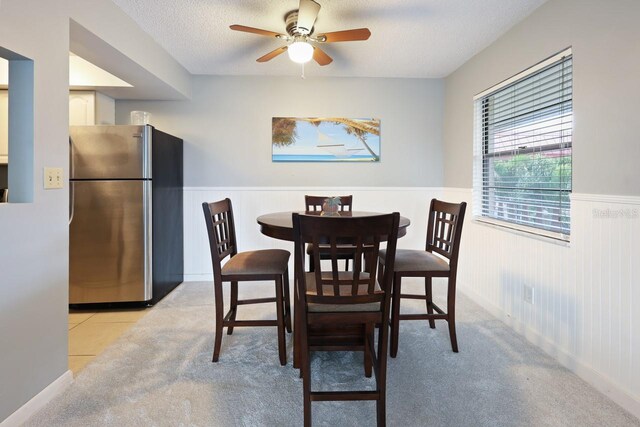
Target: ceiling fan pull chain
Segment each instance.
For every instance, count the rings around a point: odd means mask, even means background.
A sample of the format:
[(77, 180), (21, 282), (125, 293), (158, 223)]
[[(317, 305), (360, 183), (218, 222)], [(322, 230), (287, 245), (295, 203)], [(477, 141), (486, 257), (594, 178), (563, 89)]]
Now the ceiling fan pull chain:
[(304, 69), (305, 69), (304, 65), (306, 64), (302, 63), (301, 65), (302, 67), (302, 71), (301, 78), (304, 79), (305, 79), (305, 74)]

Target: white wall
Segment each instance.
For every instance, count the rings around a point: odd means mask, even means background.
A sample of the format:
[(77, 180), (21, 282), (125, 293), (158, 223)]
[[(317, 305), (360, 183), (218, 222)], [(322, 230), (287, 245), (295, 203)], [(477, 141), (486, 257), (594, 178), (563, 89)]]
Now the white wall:
[[(116, 107), (116, 123), (128, 124), (130, 110), (144, 110), (152, 113), (152, 125), (185, 139), (184, 154), (185, 185), (194, 187), (275, 186), (442, 186), (442, 128), (443, 80), (408, 79), (308, 78), (304, 80), (294, 77), (235, 77), (199, 76), (194, 78), (193, 97), (192, 101), (152, 102), (118, 101)], [(381, 162), (375, 163), (271, 163), (271, 118), (275, 117), (372, 117), (381, 119)]]
[[(149, 37), (132, 23), (110, 0), (63, 0), (52, 2), (37, 0), (2, 0), (0, 7), (0, 46), (33, 59), (35, 68), (34, 179), (34, 203), (7, 203), (0, 206), (0, 421), (8, 417), (49, 385), (64, 377), (67, 369), (68, 255), (68, 189), (43, 191), (43, 166), (62, 166), (67, 177), (68, 152), (68, 78), (69, 18), (74, 17), (89, 28), (95, 27), (114, 47), (133, 54), (153, 72), (160, 73), (169, 85), (186, 88), (189, 77), (160, 47), (149, 42)], [(21, 418), (12, 415), (12, 423), (17, 424)], [(142, 47), (139, 40), (145, 40)]]
[[(550, 0), (489, 47), (469, 61), (446, 79), (444, 138), (444, 159), (446, 198), (470, 201), (472, 181), (473, 116), (473, 95), (569, 46), (573, 48), (574, 90), (573, 189), (570, 245), (563, 246), (470, 221), (465, 225), (459, 272), (461, 290), (475, 297), (494, 313), (640, 418), (640, 316), (636, 306), (640, 299), (639, 275), (640, 239), (640, 178), (638, 133), (635, 126), (640, 87), (636, 80), (640, 72), (640, 3), (636, 0)], [(533, 306), (524, 302), (523, 289), (525, 285), (534, 287), (535, 298)]]

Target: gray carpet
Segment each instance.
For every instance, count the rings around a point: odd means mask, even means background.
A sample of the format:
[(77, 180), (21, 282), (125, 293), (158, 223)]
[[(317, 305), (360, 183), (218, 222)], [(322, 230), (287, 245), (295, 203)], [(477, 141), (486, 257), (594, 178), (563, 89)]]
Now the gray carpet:
[[(278, 360), (275, 328), (237, 328), (232, 336), (224, 335), (218, 364), (211, 363), (214, 322), (212, 286), (208, 283), (185, 283), (174, 291), (80, 373), (71, 387), (32, 418), (26, 425), (34, 426), (302, 426), (302, 383), (291, 364), (291, 335), (287, 335), (290, 364), (281, 368)], [(446, 323), (440, 322), (435, 330), (429, 329), (425, 321), (402, 322), (398, 357), (388, 362), (387, 423), (391, 426), (640, 426), (640, 422), (494, 318), (468, 298), (460, 296), (458, 304), (458, 334), (460, 353), (454, 354), (450, 348)], [(341, 353), (316, 353), (312, 363), (314, 386), (347, 389), (373, 383), (362, 376), (362, 355)], [(321, 402), (312, 404), (314, 426), (375, 426), (375, 407), (373, 402)], [(263, 318), (272, 317), (272, 305), (240, 306), (239, 319), (250, 315)], [(273, 285), (259, 283), (243, 290), (259, 296), (272, 293)], [(403, 311), (411, 312), (423, 308), (421, 301), (403, 301)]]

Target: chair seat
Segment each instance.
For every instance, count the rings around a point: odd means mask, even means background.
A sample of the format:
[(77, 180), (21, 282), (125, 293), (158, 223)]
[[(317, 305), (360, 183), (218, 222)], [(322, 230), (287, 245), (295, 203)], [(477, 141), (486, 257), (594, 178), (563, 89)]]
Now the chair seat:
[[(433, 271), (444, 272), (449, 271), (449, 264), (441, 258), (429, 252), (422, 250), (417, 250), (397, 249), (396, 254), (394, 268), (394, 272), (410, 272)], [(379, 258), (384, 265), (384, 258), (386, 254), (386, 250), (382, 249), (379, 253)]]
[[(359, 304), (320, 304), (311, 302), (307, 304), (309, 312), (359, 312), (380, 311), (380, 302), (375, 302)], [(307, 290), (307, 295), (317, 295), (316, 290), (315, 273), (310, 272), (305, 273)], [(350, 280), (353, 276), (353, 272), (349, 271), (343, 271), (338, 273), (339, 280)], [(340, 285), (340, 295), (350, 295), (351, 291), (351, 284)], [(334, 296), (334, 290), (332, 285), (324, 285), (323, 292), (323, 296)], [(358, 295), (367, 295), (368, 285), (360, 284), (358, 290)], [(360, 275), (360, 279), (365, 280), (369, 278), (369, 274), (363, 271)], [(375, 285), (375, 292), (382, 292), (377, 279)], [(331, 273), (324, 273), (328, 276)]]
[(261, 250), (241, 252), (230, 258), (228, 262), (222, 267), (221, 275), (250, 275), (263, 274), (267, 275), (271, 274), (278, 275), (282, 274), (286, 271), (290, 255), (289, 251), (277, 249), (269, 249), (267, 250)]

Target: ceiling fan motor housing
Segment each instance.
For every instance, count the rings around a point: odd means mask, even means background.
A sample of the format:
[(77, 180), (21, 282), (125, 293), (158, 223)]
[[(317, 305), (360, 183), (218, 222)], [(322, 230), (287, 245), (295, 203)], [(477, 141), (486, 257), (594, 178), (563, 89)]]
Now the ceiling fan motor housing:
[(294, 10), (286, 14), (285, 19), (286, 26), (286, 30), (289, 35), (293, 37), (303, 35), (312, 35), (314, 28), (306, 29), (307, 28), (298, 27), (298, 10)]

